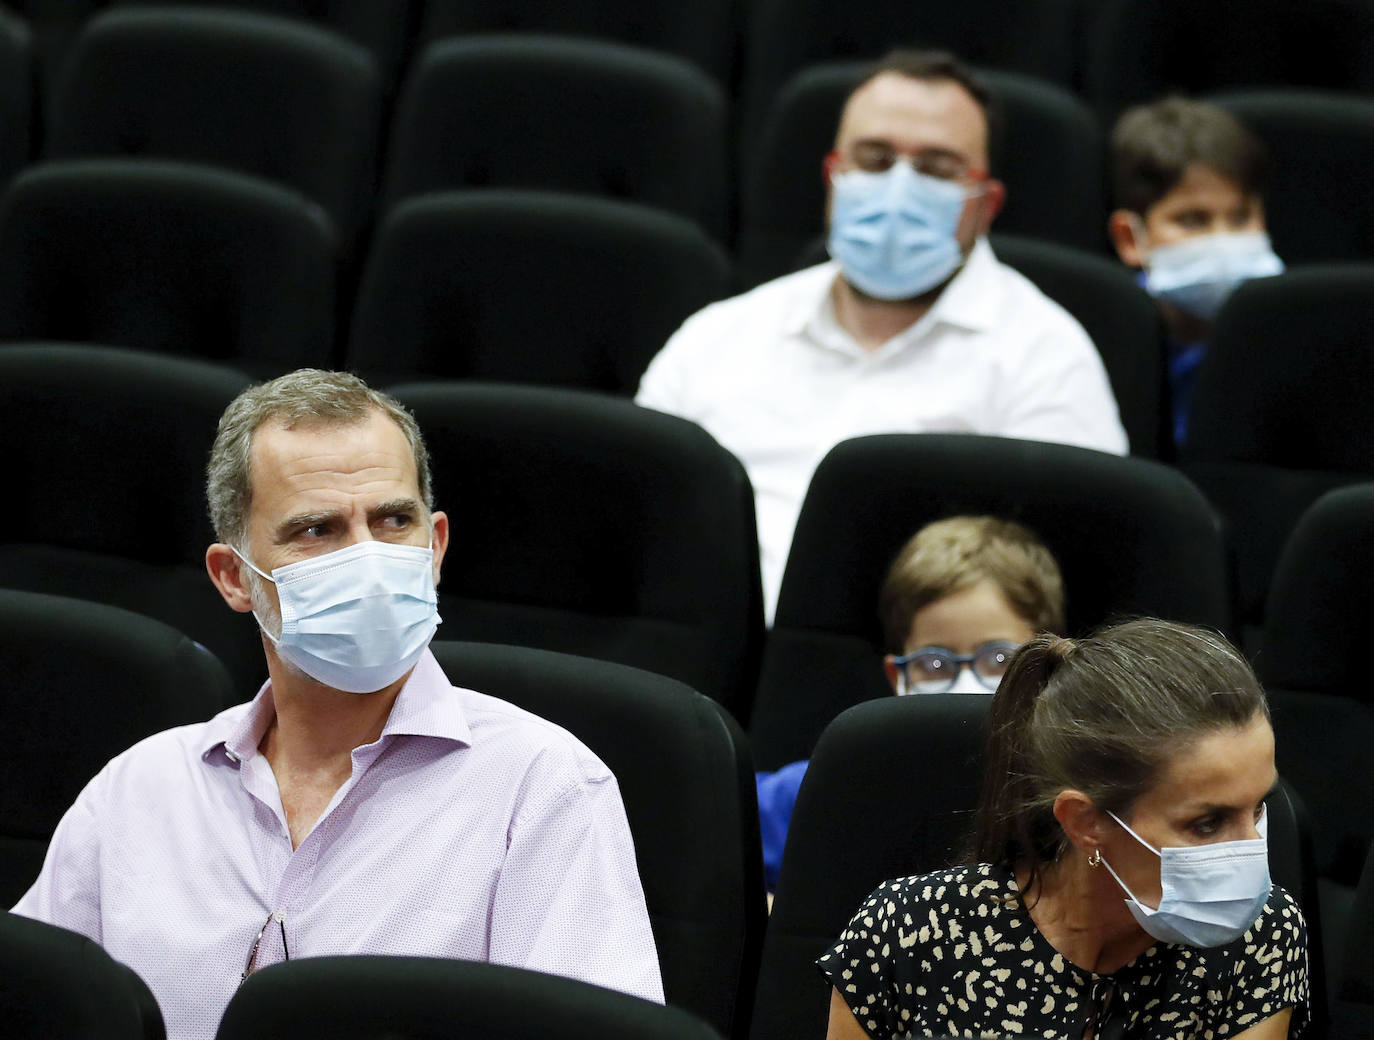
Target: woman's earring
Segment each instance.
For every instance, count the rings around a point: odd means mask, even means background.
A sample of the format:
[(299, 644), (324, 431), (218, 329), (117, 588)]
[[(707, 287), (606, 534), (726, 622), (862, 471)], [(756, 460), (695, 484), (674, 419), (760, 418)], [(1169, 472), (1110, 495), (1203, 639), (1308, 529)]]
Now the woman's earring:
[(1087, 861), (1090, 868), (1095, 868), (1101, 865), (1102, 861), (1102, 856), (1099, 848), (1094, 848), (1087, 858)]

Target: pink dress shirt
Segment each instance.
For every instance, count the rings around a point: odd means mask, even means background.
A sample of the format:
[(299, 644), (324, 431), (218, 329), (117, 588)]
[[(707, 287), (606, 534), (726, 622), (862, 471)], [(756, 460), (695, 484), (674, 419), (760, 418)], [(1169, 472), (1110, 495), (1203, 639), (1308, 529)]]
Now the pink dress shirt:
[[(354, 750), (352, 772), (300, 847), (293, 851), (275, 776), (257, 748), (275, 713), (270, 682), (251, 703), (229, 708), (208, 722), (155, 734), (113, 760), (89, 783), (56, 830), (40, 876), (13, 911), (85, 934), (142, 975), (159, 1001), (170, 1038), (211, 1037), (239, 981), (250, 946), (271, 912), (281, 916), (291, 959), (348, 953), (443, 956), (507, 964), (571, 977), (663, 1002), (660, 972), (630, 834), (616, 780), (604, 764), (569, 733), (506, 702), (451, 685), (428, 650), (398, 696), (379, 740)], [(257, 967), (283, 959), (281, 929), (276, 922), (264, 932)]]

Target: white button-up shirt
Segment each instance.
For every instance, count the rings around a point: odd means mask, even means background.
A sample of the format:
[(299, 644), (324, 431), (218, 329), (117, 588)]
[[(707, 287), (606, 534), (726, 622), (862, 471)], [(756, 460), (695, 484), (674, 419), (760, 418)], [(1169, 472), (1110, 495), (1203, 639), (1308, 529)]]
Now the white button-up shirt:
[[(170, 730), (147, 739), (110, 762), (86, 788), (56, 830), (40, 878), (13, 910), (82, 933), (142, 975), (160, 1004), (170, 1038), (211, 1037), (238, 984), (253, 940), (271, 912), (281, 917), (291, 958), (343, 954), (424, 955), (487, 961), (569, 976), (663, 1002), (660, 972), (627, 821), (616, 781), (601, 761), (566, 731), (505, 702), (451, 685), (427, 651), (396, 699), (379, 740), (354, 750), (352, 772), (301, 845), (294, 851), (274, 774), (258, 747), (275, 714), (269, 683), (252, 702), (224, 711), (207, 723)], [(284, 960), (281, 929), (275, 921), (264, 931), (256, 967)]]
[(636, 402), (696, 421), (742, 461), (754, 486), (766, 611), (771, 620), (798, 512), (816, 465), (835, 444), (851, 437), (890, 432), (974, 433), (1067, 443), (1124, 455), (1129, 446), (1100, 356), (1080, 324), (1023, 276), (997, 261), (985, 239), (977, 242), (961, 270), (920, 320), (869, 353), (836, 320), (830, 291), (840, 269), (833, 261), (776, 279), (739, 296), (710, 305), (687, 320), (644, 372)]

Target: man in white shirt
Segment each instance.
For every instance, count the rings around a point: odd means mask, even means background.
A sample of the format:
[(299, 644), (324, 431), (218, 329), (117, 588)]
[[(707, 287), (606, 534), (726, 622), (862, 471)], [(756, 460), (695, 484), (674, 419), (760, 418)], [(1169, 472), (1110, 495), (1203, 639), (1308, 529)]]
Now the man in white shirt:
[(989, 174), (987, 91), (969, 71), (947, 54), (899, 51), (878, 64), (851, 94), (843, 111), (834, 150), (825, 158), (831, 261), (766, 283), (743, 295), (709, 306), (687, 320), (648, 367), (636, 397), (637, 403), (697, 421), (743, 461), (755, 488), (766, 613), (771, 620), (796, 519), (813, 470), (829, 449), (845, 438), (887, 432), (969, 432), (1059, 442), (1124, 454), (1129, 446), (1100, 357), (1078, 322), (1018, 273), (998, 262), (984, 236), (1005, 198), (1005, 187)]

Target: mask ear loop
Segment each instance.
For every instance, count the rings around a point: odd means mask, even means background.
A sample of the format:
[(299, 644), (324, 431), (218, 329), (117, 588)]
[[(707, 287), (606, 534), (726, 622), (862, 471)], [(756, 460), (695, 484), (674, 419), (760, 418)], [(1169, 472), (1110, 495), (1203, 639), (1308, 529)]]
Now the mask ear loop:
[[(1106, 858), (1097, 849), (1098, 859), (1108, 871), (1120, 887), (1136, 905), (1148, 912), (1156, 912), (1158, 908), (1152, 908), (1138, 899), (1117, 873)], [(1162, 859), (1162, 854), (1147, 842), (1113, 812), (1107, 811), (1108, 815), (1140, 844)]]
[(231, 551), (246, 565), (253, 571), (264, 579), (276, 585), (276, 581), (269, 574), (265, 573), (248, 559), (248, 558), (234, 546), (230, 544)]
[[(275, 579), (265, 573), (234, 546), (230, 544), (231, 551), (247, 566), (258, 575), (271, 583), (276, 584)], [(275, 647), (280, 645), (280, 638), (271, 633), (254, 608), (252, 612), (255, 620), (259, 626), (260, 630)]]

